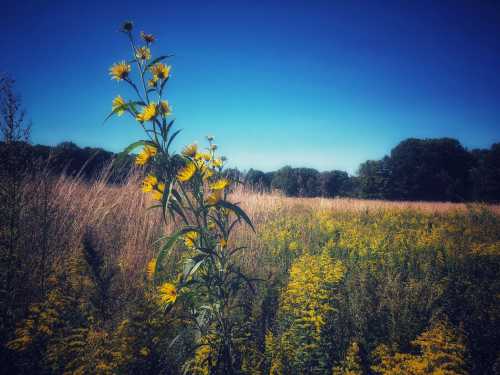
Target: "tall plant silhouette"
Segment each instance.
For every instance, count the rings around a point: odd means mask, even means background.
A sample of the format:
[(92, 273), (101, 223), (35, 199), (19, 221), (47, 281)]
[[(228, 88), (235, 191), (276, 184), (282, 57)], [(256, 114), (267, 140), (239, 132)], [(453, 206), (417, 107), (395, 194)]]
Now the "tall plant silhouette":
[[(231, 234), (238, 223), (244, 222), (254, 229), (251, 220), (239, 206), (229, 201), (228, 191), (234, 182), (223, 175), (224, 159), (219, 157), (212, 137), (207, 137), (208, 145), (203, 150), (193, 143), (185, 147), (181, 153), (173, 152), (173, 143), (180, 130), (173, 131), (172, 107), (165, 98), (167, 84), (170, 78), (171, 66), (164, 63), (172, 56), (164, 55), (153, 58), (151, 48), (156, 39), (153, 35), (140, 32), (140, 42), (134, 37), (132, 21), (123, 23), (122, 30), (130, 42), (132, 58), (113, 64), (110, 69), (111, 78), (129, 86), (136, 97), (132, 99), (117, 96), (112, 102), (112, 111), (108, 117), (129, 114), (144, 131), (145, 139), (136, 141), (125, 149), (125, 154), (142, 147), (134, 162), (148, 171), (142, 185), (142, 190), (150, 195), (154, 203), (152, 207), (161, 210), (165, 223), (173, 223), (175, 230), (158, 239), (160, 246), (156, 257), (149, 262), (147, 272), (151, 287), (151, 291), (159, 305), (169, 314), (175, 305), (190, 317), (191, 327), (198, 345), (208, 356), (203, 365), (211, 373), (222, 373), (229, 374), (235, 372), (234, 338), (236, 325), (233, 314), (238, 305), (237, 298), (242, 289), (252, 286), (252, 280), (243, 274), (234, 258), (244, 247), (235, 248), (231, 246)], [(170, 261), (173, 251), (180, 251), (181, 262), (174, 274), (168, 271), (166, 265)]]

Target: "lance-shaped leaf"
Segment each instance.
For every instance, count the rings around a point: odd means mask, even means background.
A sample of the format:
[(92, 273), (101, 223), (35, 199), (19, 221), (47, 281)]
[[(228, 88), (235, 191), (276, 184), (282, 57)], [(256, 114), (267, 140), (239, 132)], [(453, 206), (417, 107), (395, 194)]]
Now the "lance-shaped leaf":
[(155, 270), (155, 275), (160, 269), (161, 265), (163, 261), (170, 253), (175, 243), (180, 237), (188, 232), (193, 231), (198, 231), (197, 227), (190, 226), (186, 226), (173, 234), (172, 236), (168, 237), (166, 243), (162, 247), (159, 252), (157, 259)]
[(169, 55), (163, 55), (159, 57), (152, 60), (146, 67), (146, 69), (148, 69), (155, 64), (159, 62), (164, 60), (165, 59), (173, 56), (173, 54)]
[(128, 102), (114, 108), (108, 116), (104, 119), (103, 124), (110, 118), (117, 113), (121, 111), (124, 111), (130, 109), (135, 113), (138, 113), (135, 109), (135, 105), (144, 105), (146, 104), (142, 101), (137, 101), (133, 102)]
[(216, 204), (234, 212), (237, 217), (241, 218), (251, 227), (255, 234), (255, 230), (253, 225), (250, 219), (244, 211), (238, 206), (227, 201), (223, 200), (219, 202)]

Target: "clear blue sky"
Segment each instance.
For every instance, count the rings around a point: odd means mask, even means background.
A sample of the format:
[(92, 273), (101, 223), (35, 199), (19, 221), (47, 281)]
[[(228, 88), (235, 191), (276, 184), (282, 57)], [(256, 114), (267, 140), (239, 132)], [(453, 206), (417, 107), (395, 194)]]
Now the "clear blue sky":
[(46, 0), (2, 1), (0, 23), (0, 70), (12, 74), (34, 125), (32, 137), (35, 143), (54, 144), (68, 139), (82, 146), (98, 146), (117, 152), (142, 135), (132, 119), (121, 118), (102, 125), (102, 121), (110, 109), (110, 101), (117, 94), (126, 95), (125, 84), (109, 80), (108, 69), (112, 63), (130, 56), (125, 36), (117, 31), (123, 19), (132, 19), (137, 29), (152, 33), (157, 37), (153, 53), (174, 53), (172, 76), (169, 82), (168, 98), (173, 106), (178, 128), (184, 129), (177, 148), (192, 141), (203, 142), (205, 135), (212, 134), (232, 165), (244, 169), (252, 167), (268, 171), (285, 165), (314, 167), (320, 170), (341, 169), (354, 173), (361, 161), (382, 157), (403, 138), (451, 136), (458, 139), (468, 148), (487, 147), (500, 139), (500, 2), (495, 0), (355, 1), (350, 0), (256, 1), (193, 1), (189, 0), (133, 2)]

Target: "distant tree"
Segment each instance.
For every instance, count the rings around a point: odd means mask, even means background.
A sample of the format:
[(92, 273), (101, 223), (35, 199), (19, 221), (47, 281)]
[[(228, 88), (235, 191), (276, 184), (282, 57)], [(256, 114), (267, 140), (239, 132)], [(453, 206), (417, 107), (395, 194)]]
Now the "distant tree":
[(472, 188), (471, 195), (472, 199), (482, 201), (492, 201), (496, 202), (500, 201), (500, 142), (492, 145), (489, 150), (472, 150), (472, 156), (474, 160), (474, 165), (471, 171)]
[(398, 199), (421, 200), (433, 201), (437, 200), (454, 201), (464, 201), (467, 197), (470, 183), (468, 174), (473, 160), (470, 153), (455, 139), (446, 138), (438, 139), (408, 139), (402, 142), (392, 150), (389, 161), (390, 177), (390, 186), (391, 190), (389, 198)]
[(351, 195), (351, 189), (350, 178), (347, 172), (336, 170), (333, 171), (323, 172), (320, 175), (320, 185), (319, 189), (322, 196), (327, 197), (346, 196)]
[(293, 168), (289, 166), (286, 166), (276, 171), (271, 182), (271, 187), (274, 189), (278, 189), (288, 196), (297, 196), (299, 192), (298, 182), (295, 175)]
[(390, 159), (387, 157), (378, 161), (369, 160), (361, 164), (358, 170), (358, 181), (359, 195), (361, 198), (376, 199), (386, 199), (390, 197), (392, 191), (391, 180)]
[(259, 191), (268, 191), (271, 187), (271, 180), (267, 174), (259, 170), (251, 169), (246, 173), (245, 180), (245, 184)]

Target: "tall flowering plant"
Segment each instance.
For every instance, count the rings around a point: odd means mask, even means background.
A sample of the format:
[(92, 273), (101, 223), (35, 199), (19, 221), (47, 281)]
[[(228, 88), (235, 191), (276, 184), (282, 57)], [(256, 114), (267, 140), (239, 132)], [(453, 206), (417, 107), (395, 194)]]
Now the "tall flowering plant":
[[(134, 163), (148, 170), (142, 184), (142, 191), (148, 194), (155, 203), (152, 207), (161, 209), (165, 223), (174, 223), (175, 230), (158, 239), (160, 246), (156, 257), (148, 263), (147, 273), (151, 288), (159, 305), (168, 313), (180, 300), (195, 329), (199, 347), (208, 346), (204, 353), (210, 353), (206, 362), (211, 372), (232, 373), (234, 366), (234, 356), (233, 352), (235, 324), (231, 317), (237, 305), (237, 297), (242, 288), (251, 287), (252, 280), (243, 274), (235, 261), (235, 256), (242, 247), (237, 248), (231, 247), (231, 234), (238, 223), (244, 222), (253, 228), (251, 221), (242, 209), (228, 200), (228, 191), (235, 182), (223, 175), (224, 159), (219, 157), (212, 137), (207, 137), (208, 143), (206, 149), (201, 149), (195, 144), (187, 145), (180, 154), (172, 150), (173, 143), (180, 130), (173, 131), (172, 107), (164, 97), (172, 67), (165, 63), (170, 56), (165, 55), (154, 58), (151, 51), (155, 36), (140, 32), (140, 42), (133, 36), (133, 26), (131, 22), (125, 22), (122, 28), (130, 43), (132, 58), (113, 64), (109, 72), (112, 79), (130, 86), (136, 98), (130, 99), (118, 96), (112, 100), (112, 111), (106, 119), (112, 116), (130, 115), (144, 131), (145, 138), (133, 143), (125, 149), (125, 154), (140, 149)], [(172, 252), (180, 248), (181, 263), (175, 275), (166, 271), (166, 264), (173, 262)], [(137, 79), (132, 79), (132, 66), (135, 67)]]

